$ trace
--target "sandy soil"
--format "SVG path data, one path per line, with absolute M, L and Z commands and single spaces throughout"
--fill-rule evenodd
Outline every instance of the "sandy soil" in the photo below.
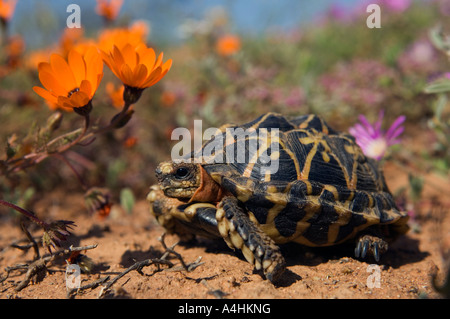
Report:
M 450 188 L 449 182 L 438 176 L 430 175 L 427 179 L 425 194 L 431 201 L 422 205 L 413 222 L 411 231 L 392 245 L 382 259 L 379 269 L 380 288 L 371 287 L 371 275 L 377 275 L 370 270 L 369 263 L 352 258 L 352 247 L 345 246 L 322 249 L 313 249 L 291 244 L 282 247 L 288 265 L 287 270 L 277 285 L 272 284 L 253 271 L 252 266 L 220 241 L 201 239 L 193 243 L 181 243 L 174 248 L 188 265 L 201 257 L 202 264 L 190 272 L 181 269 L 180 262 L 173 254 L 168 258 L 175 266 L 161 266 L 159 270 L 155 265 L 144 267 L 141 275 L 136 271 L 131 271 L 106 290 L 101 287 L 79 291 L 74 298 L 134 298 L 138 299 L 171 298 L 243 298 L 247 299 L 270 298 L 290 299 L 305 298 L 384 298 L 388 299 L 443 298 L 433 287 L 430 274 L 437 272 L 437 283 L 444 283 L 445 262 L 442 257 L 442 251 L 450 251 L 450 201 L 445 195 Z M 138 202 L 132 214 L 128 215 L 116 206 L 107 220 L 101 221 L 81 210 L 82 196 L 55 193 L 36 205 L 36 213 L 46 212 L 48 218 L 74 220 L 77 225 L 68 243 L 76 246 L 98 244 L 97 248 L 84 252 L 95 263 L 91 273 L 81 275 L 81 286 L 86 285 L 108 276 L 112 279 L 136 262 L 151 258 L 160 258 L 165 250 L 158 239 L 165 231 L 149 213 L 145 199 Z M 24 236 L 16 222 L 2 213 L 0 228 L 0 279 L 0 298 L 67 298 L 65 275 L 66 264 L 63 257 L 46 264 L 49 271 L 42 281 L 30 285 L 18 292 L 14 289 L 25 277 L 24 271 L 12 271 L 6 279 L 5 267 L 31 262 L 33 255 L 32 249 L 24 252 L 9 245 Z M 390 164 L 386 169 L 387 179 L 392 191 L 407 186 L 407 173 Z M 179 241 L 177 235 L 167 235 L 164 242 L 169 246 Z M 439 213 L 438 202 L 443 205 L 446 214 Z M 32 234 L 37 236 L 42 233 L 35 229 Z

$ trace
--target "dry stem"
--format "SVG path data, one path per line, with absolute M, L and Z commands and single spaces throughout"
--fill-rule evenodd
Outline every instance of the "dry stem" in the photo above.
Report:
M 162 245 L 165 250 L 164 254 L 159 258 L 153 258 L 147 259 L 143 261 L 137 262 L 131 266 L 111 280 L 104 285 L 99 295 L 99 298 L 103 297 L 110 288 L 120 279 L 131 271 L 136 270 L 139 274 L 143 275 L 142 268 L 152 265 L 156 265 L 157 269 L 154 273 L 161 271 L 160 265 L 167 265 L 170 269 L 175 270 L 175 268 L 173 263 L 167 259 L 170 255 L 174 255 L 180 262 L 183 268 L 179 269 L 176 269 L 178 271 L 184 270 L 189 272 L 193 270 L 202 264 L 200 256 L 196 261 L 186 264 L 184 260 L 180 254 L 174 251 L 174 249 L 178 242 L 169 247 L 168 248 L 164 241 L 165 237 L 165 233 L 163 233 L 159 239 L 158 239 Z

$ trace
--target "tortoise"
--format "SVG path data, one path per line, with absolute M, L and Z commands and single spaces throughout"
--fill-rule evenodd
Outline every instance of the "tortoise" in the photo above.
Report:
M 158 184 L 152 186 L 147 198 L 150 204 L 150 210 L 167 230 L 189 239 L 196 235 L 223 238 L 230 248 L 240 250 L 245 258 L 270 281 L 275 282 L 285 270 L 285 262 L 278 245 L 291 242 L 313 247 L 330 246 L 352 241 L 357 245 L 354 251 L 356 258 L 373 258 L 378 262 L 392 240 L 408 231 L 407 214 L 398 209 L 388 188 L 379 162 L 365 156 L 352 135 L 335 131 L 320 117 L 314 114 L 298 116 L 290 119 L 275 113 L 267 113 L 253 121 L 239 126 L 225 125 L 208 141 L 203 144 L 200 150 L 195 150 L 184 159 L 162 162 L 156 169 Z M 268 161 L 279 164 L 276 170 L 268 170 Z M 230 140 L 226 138 L 240 129 L 243 133 Z M 269 130 L 277 133 L 268 135 Z M 264 132 L 257 135 L 251 132 Z

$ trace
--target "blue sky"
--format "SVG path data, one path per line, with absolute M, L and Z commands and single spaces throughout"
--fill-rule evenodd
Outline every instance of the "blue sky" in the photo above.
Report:
M 235 32 L 257 34 L 273 27 L 284 29 L 291 29 L 318 16 L 322 12 L 330 7 L 333 3 L 346 7 L 351 8 L 366 0 L 229 0 L 126 0 L 121 12 L 120 19 L 145 19 L 151 22 L 153 36 L 174 40 L 178 40 L 178 26 L 189 18 L 200 19 L 212 7 L 221 6 L 228 10 Z M 81 22 L 84 27 L 94 29 L 100 25 L 102 21 L 94 12 L 95 0 L 19 0 L 11 28 L 11 32 L 22 34 L 28 42 L 33 46 L 45 45 L 65 27 L 65 22 L 69 14 L 66 10 L 67 6 L 72 3 L 78 4 L 81 9 Z

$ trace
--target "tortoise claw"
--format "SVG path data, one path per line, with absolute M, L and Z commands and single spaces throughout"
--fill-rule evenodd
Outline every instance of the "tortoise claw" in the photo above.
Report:
M 356 258 L 359 258 L 360 257 L 361 247 L 361 241 L 358 241 L 355 248 L 354 254 Z
M 373 256 L 376 262 L 379 262 L 381 255 L 387 251 L 388 245 L 384 240 L 378 237 L 367 235 L 363 235 L 358 241 L 355 248 L 355 257 L 360 259 L 360 257 L 364 259 L 368 253 L 372 253 Z
M 361 258 L 365 258 L 368 250 L 369 250 L 369 241 L 365 240 L 365 242 L 364 240 L 362 246 Z
M 377 242 L 373 243 L 373 255 L 376 262 L 379 262 L 380 258 L 379 250 L 378 246 L 379 246 Z

